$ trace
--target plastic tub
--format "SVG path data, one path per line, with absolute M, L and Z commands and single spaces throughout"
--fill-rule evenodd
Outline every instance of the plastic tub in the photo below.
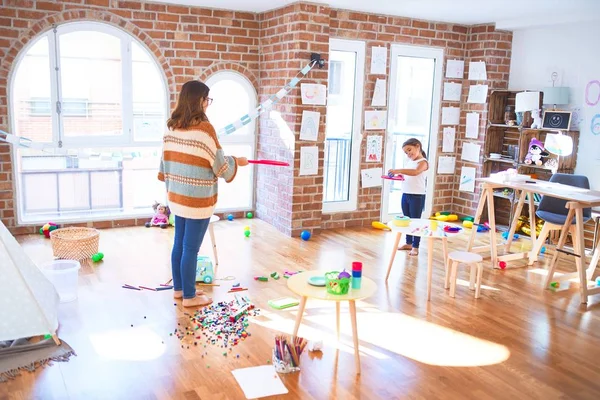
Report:
M 55 260 L 42 266 L 41 269 L 44 274 L 54 286 L 59 295 L 60 301 L 62 303 L 70 302 L 77 299 L 78 279 L 78 271 L 81 266 L 79 262 L 74 260 Z

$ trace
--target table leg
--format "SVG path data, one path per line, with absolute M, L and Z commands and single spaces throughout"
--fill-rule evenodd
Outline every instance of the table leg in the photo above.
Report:
M 209 223 L 209 232 L 213 249 L 213 252 L 215 260 L 215 266 L 218 266 L 219 262 L 218 263 L 217 247 L 215 238 L 214 231 L 212 223 Z M 216 274 L 216 267 L 215 269 L 215 276 Z
M 492 268 L 498 268 L 497 255 L 496 225 L 495 224 L 495 211 L 493 195 L 493 190 L 488 188 L 487 195 L 488 215 L 489 221 L 488 221 L 490 228 L 490 240 L 491 256 L 491 260 Z M 476 227 L 472 228 L 476 230 Z
M 566 241 L 567 237 L 575 212 L 575 210 L 571 208 L 568 212 L 565 222 L 562 227 L 561 230 L 558 243 L 555 249 L 562 249 Z M 558 258 L 559 252 L 555 250 L 550 266 L 548 270 L 548 274 L 546 279 L 544 288 L 547 289 L 550 285 L 552 281 Z
M 481 195 L 476 212 L 474 219 L 474 224 L 478 224 L 480 219 L 483 212 L 483 209 L 487 200 L 487 193 L 488 189 L 485 187 L 483 187 Z M 473 226 L 469 240 L 467 251 L 471 251 L 473 246 L 475 235 L 476 235 L 477 227 Z
M 354 348 L 355 354 L 355 362 L 356 366 L 357 374 L 361 374 L 360 360 L 359 349 L 358 332 L 357 328 L 356 305 L 354 300 L 350 300 L 349 305 L 351 321 L 353 337 Z
M 337 338 L 339 341 L 340 335 L 340 303 L 338 300 L 336 303 L 336 332 Z
M 297 337 L 297 335 L 302 319 L 306 304 L 307 300 L 307 296 L 302 296 L 300 300 L 298 312 L 296 319 L 293 333 L 292 337 Z
M 575 259 L 579 275 L 580 284 L 581 302 L 583 304 L 587 304 L 588 300 L 587 285 L 585 254 L 584 229 L 583 216 L 583 208 L 576 208 L 576 243 L 577 245 L 575 251 L 579 256 Z
M 532 245 L 535 244 L 536 240 L 536 223 L 535 206 L 533 197 L 533 193 L 529 192 L 527 192 L 529 204 L 529 208 L 530 228 L 531 228 L 530 232 L 531 242 L 532 240 Z
M 445 283 L 444 288 L 446 289 L 448 288 L 449 280 L 449 275 L 448 254 L 448 249 L 447 238 L 443 236 L 442 240 L 443 252 L 444 261 L 445 275 Z
M 386 275 L 385 282 L 387 282 L 389 277 L 396 253 L 398 251 L 398 247 L 401 239 L 402 234 L 399 231 L 396 235 L 396 237 L 391 256 Z
M 433 264 L 434 241 L 433 237 L 429 237 L 428 240 L 428 256 L 427 279 L 427 300 L 430 301 L 432 276 Z
M 505 251 L 507 254 L 510 250 L 510 247 L 512 243 L 517 224 L 524 204 L 527 193 L 522 190 L 520 194 L 519 198 L 510 227 L 509 226 L 509 231 L 505 247 Z

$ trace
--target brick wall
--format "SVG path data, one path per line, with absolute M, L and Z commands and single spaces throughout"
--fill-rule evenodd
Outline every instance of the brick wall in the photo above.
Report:
M 21 50 L 37 35 L 50 29 L 52 25 L 72 21 L 98 21 L 116 26 L 128 32 L 147 47 L 161 66 L 167 81 L 172 103 L 181 84 L 192 79 L 203 78 L 220 69 L 232 69 L 244 74 L 257 88 L 259 65 L 258 53 L 259 25 L 257 14 L 251 13 L 226 11 L 193 7 L 165 5 L 135 1 L 91 0 L 38 1 L 29 0 L 4 0 L 0 13 L 0 66 L 0 129 L 9 131 L 7 96 L 8 79 L 15 59 Z M 0 144 L 0 219 L 16 233 L 28 233 L 37 231 L 35 227 L 16 227 L 16 211 L 14 202 L 13 177 L 10 150 L 8 144 Z M 101 228 L 143 224 L 148 218 L 116 221 L 103 221 L 85 224 Z

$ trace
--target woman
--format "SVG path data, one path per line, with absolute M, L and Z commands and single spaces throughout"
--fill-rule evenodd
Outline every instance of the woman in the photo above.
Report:
M 183 307 L 191 307 L 206 306 L 213 301 L 201 291 L 196 293 L 195 283 L 197 255 L 207 229 L 217 201 L 218 181 L 219 176 L 229 183 L 236 177 L 237 167 L 249 165 L 247 159 L 225 156 L 217 138 L 215 130 L 206 116 L 206 110 L 213 100 L 208 97 L 210 88 L 200 81 L 188 81 L 182 87 L 176 107 L 167 123 L 169 131 L 164 137 L 163 151 L 158 179 L 165 182 L 170 210 L 175 216 L 175 238 L 171 257 L 174 294 L 175 299 L 183 298 Z

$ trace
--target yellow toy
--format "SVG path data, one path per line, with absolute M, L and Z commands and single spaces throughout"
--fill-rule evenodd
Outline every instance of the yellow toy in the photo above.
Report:
M 377 229 L 386 230 L 392 230 L 387 225 L 377 221 L 373 221 L 372 223 L 372 227 Z
M 433 218 L 439 221 L 447 221 L 449 220 L 449 216 L 447 215 L 437 215 Z
M 470 229 L 473 227 L 473 221 L 465 220 L 463 222 L 463 227 Z

